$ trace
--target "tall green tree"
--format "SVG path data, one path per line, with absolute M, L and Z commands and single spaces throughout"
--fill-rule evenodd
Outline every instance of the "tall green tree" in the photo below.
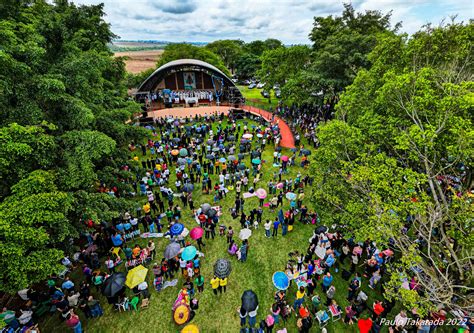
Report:
M 237 61 L 243 52 L 242 47 L 244 41 L 238 40 L 218 40 L 213 42 L 206 45 L 206 48 L 219 56 L 222 60 L 227 68 L 233 73 L 234 73 L 236 66 Z
M 116 217 L 119 211 L 130 206 L 126 199 L 112 197 L 97 193 L 97 183 L 102 180 L 106 185 L 120 187 L 120 195 L 131 191 L 121 183 L 131 175 L 122 169 L 129 159 L 126 147 L 130 139 L 138 141 L 143 138 L 143 130 L 125 124 L 135 113 L 140 112 L 139 106 L 126 98 L 125 69 L 122 59 L 114 59 L 107 45 L 114 36 L 104 18 L 103 5 L 91 6 L 78 6 L 66 0 L 59 0 L 52 3 L 41 0 L 8 1 L 0 3 L 0 125 L 0 259 L 2 267 L 0 291 L 13 292 L 45 278 L 48 274 L 57 272 L 59 260 L 85 226 L 78 223 L 84 214 L 84 206 L 89 205 L 95 222 Z M 116 177 L 105 177 L 108 173 Z
M 286 47 L 281 47 L 266 51 L 262 54 L 261 59 L 262 62 L 261 67 L 257 72 L 257 74 L 262 81 L 266 82 L 268 86 L 272 87 L 276 84 L 283 86 L 287 81 L 291 79 L 302 71 L 304 71 L 310 64 L 311 49 L 307 46 L 303 45 L 295 45 L 297 46 Z
M 352 83 L 342 95 L 337 107 L 337 118 L 320 127 L 318 133 L 321 145 L 316 156 L 313 171 L 316 182 L 314 189 L 315 200 L 327 214 L 326 218 L 346 224 L 359 241 L 369 237 L 382 245 L 390 241 L 403 258 L 390 267 L 390 279 L 385 286 L 386 297 L 399 300 L 409 309 L 416 307 L 422 316 L 440 304 L 448 309 L 465 310 L 471 307 L 474 233 L 471 188 L 474 151 L 472 72 L 472 51 L 470 45 L 474 31 L 472 25 L 452 24 L 436 28 L 428 27 L 410 37 L 386 35 L 368 56 L 372 65 L 369 70 L 361 69 Z M 414 275 L 418 276 L 422 289 L 421 293 L 401 289 L 402 281 Z

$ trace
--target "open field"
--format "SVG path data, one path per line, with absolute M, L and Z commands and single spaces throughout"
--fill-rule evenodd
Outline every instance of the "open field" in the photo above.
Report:
M 126 71 L 135 74 L 139 73 L 151 68 L 156 68 L 156 63 L 160 57 L 164 50 L 143 50 L 141 51 L 136 51 L 116 52 L 114 55 L 117 57 L 126 57 L 125 63 L 126 63 Z

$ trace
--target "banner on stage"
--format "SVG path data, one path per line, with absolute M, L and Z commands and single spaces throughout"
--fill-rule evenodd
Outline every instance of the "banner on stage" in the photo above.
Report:
M 195 73 L 193 72 L 185 72 L 183 73 L 184 79 L 184 86 L 185 90 L 197 89 L 196 88 L 196 80 Z

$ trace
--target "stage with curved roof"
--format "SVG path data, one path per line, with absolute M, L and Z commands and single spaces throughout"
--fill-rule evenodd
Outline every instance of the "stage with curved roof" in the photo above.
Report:
M 231 79 L 220 70 L 214 66 L 206 62 L 195 59 L 181 59 L 166 63 L 154 71 L 139 87 L 136 94 L 143 94 L 153 92 L 162 89 L 169 89 L 175 91 L 186 90 L 190 87 L 186 87 L 182 73 L 193 73 L 194 82 L 190 89 L 205 90 L 215 90 L 215 85 L 214 80 L 218 80 L 222 79 L 224 92 L 228 92 L 230 87 L 235 96 L 242 98 L 242 94 Z

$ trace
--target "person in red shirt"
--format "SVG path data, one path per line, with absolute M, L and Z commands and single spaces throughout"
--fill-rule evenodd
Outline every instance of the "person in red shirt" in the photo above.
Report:
M 377 317 L 381 315 L 384 311 L 385 310 L 382 304 L 383 303 L 379 301 L 375 301 L 373 305 L 373 311 Z
M 75 332 L 73 333 L 82 333 L 82 325 L 78 315 L 77 316 L 71 308 L 70 312 L 67 317 L 65 324 Z
M 359 330 L 360 333 L 369 333 L 372 327 L 373 323 L 371 318 L 365 318 L 367 319 L 361 318 L 360 318 L 357 323 Z

